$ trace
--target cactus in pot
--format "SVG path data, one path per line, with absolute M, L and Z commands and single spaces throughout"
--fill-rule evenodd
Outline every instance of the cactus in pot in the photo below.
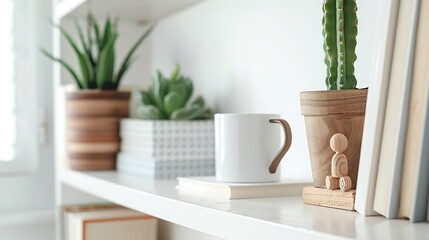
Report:
M 354 75 L 354 63 L 357 57 L 355 51 L 356 46 L 357 26 L 358 21 L 356 12 L 357 8 L 356 0 L 325 0 L 323 4 L 323 20 L 322 18 L 325 58 L 325 63 L 327 67 L 327 74 L 325 82 L 328 90 L 355 89 L 357 84 L 356 78 Z
M 206 108 L 204 99 L 200 96 L 196 98 L 189 104 L 188 104 L 193 92 L 193 85 L 190 79 L 181 75 L 178 64 L 169 78 L 166 78 L 159 70 L 151 86 L 145 91 L 140 91 L 142 104 L 137 111 L 138 118 L 154 120 L 158 119 L 171 120 L 186 120 L 207 119 L 211 118 L 213 114 L 210 108 Z
M 356 89 L 357 83 L 354 73 L 354 63 L 357 57 L 355 52 L 357 41 L 357 7 L 356 0 L 324 0 L 323 5 L 322 33 L 323 39 L 323 48 L 325 52 L 326 75 L 325 82 L 327 91 L 308 91 L 300 93 L 301 107 L 301 112 L 305 119 L 306 132 L 311 164 L 314 186 L 324 188 L 326 184 L 326 177 L 330 175 L 331 161 L 334 153 L 327 143 L 334 134 L 341 133 L 347 138 L 349 146 L 344 153 L 348 160 L 348 174 L 352 182 L 351 187 L 355 189 L 359 162 L 368 89 Z

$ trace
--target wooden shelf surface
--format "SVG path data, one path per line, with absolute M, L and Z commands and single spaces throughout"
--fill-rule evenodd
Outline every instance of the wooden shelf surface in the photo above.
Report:
M 63 183 L 95 196 L 154 216 L 195 230 L 226 239 L 283 239 L 287 237 L 293 239 L 426 239 L 429 234 L 429 224 L 425 223 L 412 224 L 405 220 L 387 220 L 382 217 L 365 217 L 355 212 L 320 207 L 303 204 L 301 196 L 263 198 L 232 200 L 228 200 L 202 195 L 179 192 L 176 188 L 177 180 L 152 180 L 119 174 L 113 171 L 99 172 L 81 172 L 70 170 L 62 170 L 59 176 Z
M 161 18 L 180 10 L 195 3 L 203 1 L 204 0 L 62 0 L 57 3 L 55 11 L 56 15 L 56 19 L 85 17 L 90 10 L 96 17 L 103 18 L 107 16 L 118 17 L 121 19 L 139 21 L 150 21 Z

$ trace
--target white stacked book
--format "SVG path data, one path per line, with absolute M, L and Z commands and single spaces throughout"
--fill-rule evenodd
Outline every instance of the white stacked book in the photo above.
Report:
M 213 175 L 215 170 L 214 155 L 214 126 L 212 120 L 190 121 L 143 120 L 133 119 L 122 119 L 120 132 L 121 140 L 121 149 L 117 159 L 117 171 L 121 173 L 156 179 L 173 178 L 180 176 L 192 176 Z
M 122 152 L 118 154 L 116 167 L 118 172 L 149 178 L 159 179 L 174 178 L 180 176 L 199 176 L 214 175 L 215 165 L 213 158 L 205 158 L 190 160 L 186 160 L 178 159 L 180 160 L 164 159 L 146 158 L 134 153 L 126 153 Z
M 221 198 L 230 199 L 255 198 L 282 196 L 296 196 L 301 195 L 304 187 L 312 185 L 311 183 L 296 179 L 283 179 L 278 182 L 256 183 L 233 183 L 217 181 L 215 176 L 206 176 L 202 177 L 181 177 L 177 178 L 178 182 L 177 188 L 181 193 L 198 194 L 202 194 Z

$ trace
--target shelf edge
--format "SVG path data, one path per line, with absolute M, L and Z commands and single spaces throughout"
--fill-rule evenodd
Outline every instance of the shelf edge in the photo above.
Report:
M 225 239 L 280 239 L 285 236 L 293 236 L 293 238 L 306 239 L 313 239 L 316 237 L 319 239 L 344 239 L 338 236 L 315 232 L 273 222 L 268 222 L 255 218 L 239 215 L 229 212 L 225 212 L 162 196 L 134 189 L 98 178 L 81 172 L 70 170 L 66 170 L 61 173 L 61 181 L 66 184 L 87 193 L 107 200 L 112 202 L 156 217 L 170 222 L 202 232 Z
M 58 2 L 55 7 L 55 13 L 54 15 L 57 21 L 58 21 L 64 18 L 82 5 L 88 1 L 86 0 L 63 0 L 59 2 Z

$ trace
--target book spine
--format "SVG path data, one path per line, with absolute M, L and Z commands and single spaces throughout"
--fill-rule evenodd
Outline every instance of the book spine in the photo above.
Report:
M 401 189 L 399 211 L 399 218 L 412 218 L 413 208 L 415 197 L 417 193 L 418 181 L 419 176 L 417 167 L 421 160 L 419 155 L 423 152 L 418 148 L 423 144 L 423 148 L 427 148 L 427 143 L 422 142 L 425 123 L 424 122 L 424 102 L 427 86 L 427 76 L 429 49 L 427 38 L 429 32 L 428 17 L 428 4 L 426 0 L 424 1 L 419 1 L 420 4 L 416 10 L 420 12 L 418 27 L 415 58 L 413 69 L 410 105 L 407 129 L 407 133 L 405 137 L 406 145 L 404 153 L 404 160 L 403 173 L 401 181 Z M 417 211 L 423 211 L 426 206 L 420 206 Z M 427 186 L 419 191 L 427 190 Z M 412 222 L 416 219 L 410 219 Z

